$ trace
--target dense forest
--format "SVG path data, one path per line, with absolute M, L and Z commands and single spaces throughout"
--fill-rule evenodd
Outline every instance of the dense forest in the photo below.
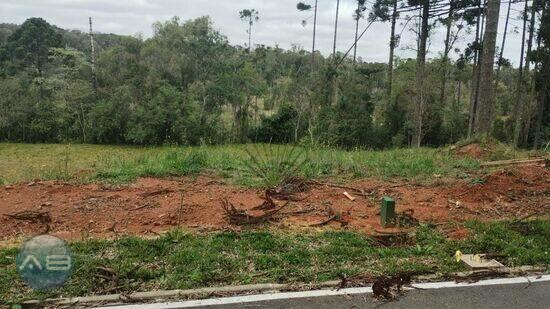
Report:
M 354 16 L 345 16 L 335 11 L 335 18 L 352 18 L 356 21 L 355 42 L 346 50 L 323 55 L 315 49 L 317 20 L 313 21 L 312 49 L 295 48 L 288 50 L 253 43 L 254 27 L 262 18 L 261 12 L 249 8 L 235 13 L 249 33 L 249 42 L 243 46 L 231 46 L 223 34 L 215 30 L 209 16 L 184 21 L 176 18 L 153 24 L 154 34 L 149 38 L 134 37 L 63 30 L 40 18 L 30 18 L 21 25 L 0 24 L 0 141 L 29 142 L 60 142 L 149 145 L 186 145 L 257 142 L 317 144 L 348 148 L 366 148 L 439 146 L 478 136 L 491 136 L 499 140 L 527 148 L 545 146 L 550 138 L 550 0 L 502 2 L 495 0 L 378 0 L 374 3 L 358 0 Z M 361 48 L 364 25 L 381 22 L 391 24 L 388 40 L 390 51 L 387 63 L 373 63 L 357 57 L 357 48 Z M 499 20 L 506 22 L 507 32 L 512 7 L 521 9 L 522 54 L 512 61 L 520 64 L 514 68 L 502 55 L 506 47 L 506 34 L 497 43 Z M 417 39 L 415 59 L 395 57 L 402 31 L 411 31 Z M 444 49 L 431 59 L 427 57 L 433 32 L 440 28 L 445 29 Z M 306 11 L 318 16 L 317 0 L 288 9 Z M 471 42 L 461 49 L 456 43 L 459 36 Z M 334 42 L 339 34 L 337 21 L 334 27 Z M 453 50 L 461 56 L 451 59 Z

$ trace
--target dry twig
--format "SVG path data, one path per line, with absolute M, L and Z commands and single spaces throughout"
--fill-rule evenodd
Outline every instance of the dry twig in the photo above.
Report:
M 169 194 L 174 192 L 173 190 L 167 189 L 163 189 L 159 190 L 151 192 L 146 192 L 138 195 L 141 196 L 139 197 L 146 198 L 160 195 L 164 195 Z

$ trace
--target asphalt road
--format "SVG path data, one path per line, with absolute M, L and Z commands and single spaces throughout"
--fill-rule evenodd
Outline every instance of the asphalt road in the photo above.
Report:
M 349 308 L 456 308 L 464 309 L 469 308 L 496 308 L 500 309 L 509 308 L 550 308 L 550 276 L 489 280 L 476 283 L 474 285 L 458 284 L 453 282 L 439 283 L 427 283 L 415 285 L 418 289 L 410 289 L 404 292 L 397 300 L 390 302 L 381 301 L 374 299 L 370 288 L 360 288 L 341 290 L 328 290 L 285 293 L 265 294 L 201 300 L 150 304 L 137 304 L 103 308 L 130 309 L 151 309 L 164 308 L 168 309 L 183 308 L 239 309 L 244 308 L 318 309 Z
M 463 288 L 449 288 L 433 290 L 418 290 L 408 291 L 395 302 L 384 302 L 373 299 L 372 294 L 363 294 L 343 296 L 334 296 L 298 299 L 289 299 L 266 301 L 253 303 L 210 306 L 199 308 L 232 309 L 250 308 L 313 309 L 356 308 L 458 308 L 462 309 L 469 308 L 528 308 L 532 309 L 539 308 L 550 308 L 550 282 L 541 283 L 505 285 L 467 287 Z

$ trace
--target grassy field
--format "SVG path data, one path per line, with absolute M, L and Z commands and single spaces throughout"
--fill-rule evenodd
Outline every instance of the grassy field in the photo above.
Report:
M 208 172 L 242 184 L 255 185 L 254 176 L 260 176 L 269 185 L 278 180 L 286 171 L 309 178 L 337 177 L 346 178 L 371 177 L 396 177 L 412 179 L 430 179 L 435 175 L 453 177 L 461 177 L 466 173 L 479 167 L 479 162 L 472 159 L 457 159 L 449 151 L 425 148 L 417 149 L 403 149 L 380 151 L 368 151 L 362 150 L 346 151 L 324 148 L 307 149 L 288 146 L 257 145 L 185 147 L 160 147 L 150 148 L 85 145 L 47 145 L 7 144 L 0 144 L 0 182 L 7 184 L 29 181 L 35 179 L 55 179 L 89 181 L 127 182 L 142 176 L 180 176 Z
M 15 267 L 16 248 L 0 248 L 0 299 L 9 304 L 32 298 L 79 296 L 164 289 L 177 289 L 257 283 L 316 283 L 359 274 L 393 274 L 410 271 L 448 273 L 464 269 L 451 258 L 457 249 L 467 253 L 494 253 L 502 256 L 501 261 L 509 266 L 528 265 L 550 265 L 549 247 L 550 221 L 533 221 L 516 228 L 505 222 L 467 224 L 471 230 L 469 238 L 461 241 L 448 240 L 433 227 L 423 226 L 418 228 L 414 244 L 401 247 L 381 247 L 364 234 L 351 232 L 289 233 L 273 230 L 259 230 L 236 233 L 229 232 L 198 235 L 182 231 L 173 231 L 156 239 L 125 238 L 71 243 L 71 249 L 76 259 L 75 270 L 71 279 L 62 289 L 46 293 L 33 292 L 20 280 Z M 0 183 L 10 184 L 39 179 L 59 179 L 77 182 L 95 182 L 125 183 L 142 176 L 158 177 L 209 174 L 225 178 L 229 182 L 252 186 L 273 186 L 288 175 L 346 180 L 363 177 L 398 178 L 419 181 L 431 181 L 440 177 L 465 178 L 479 172 L 480 161 L 472 159 L 458 159 L 447 149 L 404 149 L 380 151 L 346 151 L 324 148 L 297 148 L 289 146 L 259 145 L 149 148 L 83 145 L 37 145 L 0 143 Z M 504 159 L 527 155 L 504 149 L 490 159 Z M 116 273 L 117 280 L 111 281 L 100 278 L 101 272 L 98 267 L 108 267 Z
M 32 292 L 20 281 L 14 263 L 17 249 L 0 249 L 0 298 L 9 303 L 30 299 L 65 296 L 63 297 L 165 289 L 180 289 L 241 284 L 264 283 L 317 283 L 329 280 L 337 280 L 343 275 L 352 276 L 360 274 L 388 275 L 411 271 L 430 273 L 446 273 L 463 270 L 462 266 L 454 261 L 453 254 L 458 250 L 467 253 L 493 253 L 502 255 L 501 261 L 509 266 L 530 265 L 550 266 L 550 238 L 550 221 L 534 221 L 515 228 L 508 223 L 469 223 L 471 234 L 469 239 L 461 241 L 448 240 L 431 227 L 423 226 L 418 229 L 415 244 L 401 248 L 390 248 L 378 246 L 366 236 L 349 232 L 330 232 L 307 234 L 289 234 L 267 231 L 254 231 L 238 233 L 218 233 L 206 235 L 195 235 L 179 231 L 174 231 L 157 239 L 124 238 L 116 241 L 104 241 L 98 240 L 70 244 L 75 258 L 75 270 L 69 282 L 61 289 L 47 293 Z M 111 268 L 119 279 L 112 281 L 102 279 L 98 267 Z

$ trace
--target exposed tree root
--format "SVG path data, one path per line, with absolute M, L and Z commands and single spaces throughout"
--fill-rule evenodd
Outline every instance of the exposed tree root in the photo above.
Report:
M 236 209 L 227 199 L 223 199 L 221 205 L 225 213 L 231 224 L 240 225 L 251 225 L 263 223 L 273 219 L 274 215 L 278 213 L 288 205 L 288 203 L 279 208 L 266 212 L 263 214 L 258 216 L 250 215 L 245 211 Z
M 296 201 L 302 200 L 293 196 L 298 193 L 302 193 L 308 191 L 310 188 L 310 183 L 308 180 L 298 177 L 289 177 L 282 182 L 278 187 L 266 190 L 266 196 L 279 200 Z
M 265 211 L 269 210 L 273 210 L 277 208 L 277 206 L 273 200 L 269 191 L 266 191 L 264 201 L 262 204 L 252 209 L 253 210 L 265 210 Z

